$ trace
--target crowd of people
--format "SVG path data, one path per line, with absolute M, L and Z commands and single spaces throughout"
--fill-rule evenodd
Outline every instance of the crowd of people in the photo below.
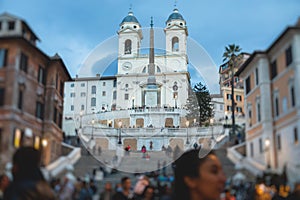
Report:
M 49 182 L 45 179 L 40 168 L 40 152 L 31 147 L 21 147 L 15 153 L 13 157 L 12 176 L 12 180 L 7 174 L 3 173 L 0 177 L 0 200 L 74 200 L 91 200 L 95 199 L 104 200 L 153 200 L 157 199 L 164 200 L 238 200 L 283 200 L 281 199 L 291 200 L 300 199 L 300 183 L 296 184 L 293 192 L 282 193 L 274 188 L 267 190 L 263 183 L 258 184 L 253 189 L 253 195 L 238 196 L 240 188 L 234 188 L 236 192 L 232 193 L 233 189 L 226 186 L 226 178 L 223 171 L 221 162 L 215 153 L 211 150 L 205 157 L 200 158 L 199 153 L 199 149 L 192 149 L 182 154 L 173 164 L 174 175 L 175 179 L 169 184 L 163 183 L 158 180 L 154 181 L 145 175 L 139 175 L 136 180 L 126 176 L 120 177 L 120 182 L 114 185 L 110 182 L 106 182 L 103 189 L 99 190 L 98 183 L 91 179 L 81 179 L 77 178 L 71 173 L 65 174 L 62 178 L 54 179 Z M 250 191 L 249 189 L 245 194 Z

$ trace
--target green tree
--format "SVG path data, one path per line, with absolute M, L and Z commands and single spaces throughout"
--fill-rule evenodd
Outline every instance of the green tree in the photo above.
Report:
M 193 86 L 192 92 L 190 92 L 190 95 L 187 102 L 187 106 L 188 112 L 186 116 L 189 120 L 193 119 L 197 119 L 199 120 L 196 120 L 200 122 L 200 126 L 204 123 L 209 121 L 209 120 L 213 115 L 213 111 L 210 94 L 209 91 L 206 86 L 200 82 Z
M 231 96 L 232 104 L 231 108 L 232 114 L 232 134 L 235 135 L 235 110 L 234 91 L 234 77 L 235 71 L 234 71 L 242 55 L 240 53 L 241 49 L 238 45 L 232 44 L 225 47 L 225 51 L 223 54 L 223 62 L 227 62 L 228 65 L 231 70 Z

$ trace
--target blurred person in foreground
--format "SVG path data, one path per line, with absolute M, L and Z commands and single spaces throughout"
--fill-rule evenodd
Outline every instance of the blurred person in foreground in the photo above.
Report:
M 296 182 L 295 185 L 294 190 L 287 198 L 287 200 L 300 200 L 300 181 L 298 182 Z
M 104 192 L 103 190 L 100 194 L 100 196 L 99 200 L 112 200 L 113 194 L 114 196 L 114 191 L 113 191 L 111 182 L 107 182 L 105 183 Z
M 122 191 L 119 191 L 114 194 L 112 199 L 115 200 L 125 200 L 134 199 L 133 195 L 133 191 L 131 191 L 131 180 L 130 178 L 125 176 L 126 177 L 122 177 L 121 181 Z
M 199 158 L 199 149 L 193 149 L 184 153 L 179 159 L 175 161 L 175 179 L 174 194 L 173 199 L 176 200 L 216 200 L 220 199 L 220 195 L 224 190 L 226 178 L 222 169 L 221 163 L 215 154 L 211 150 L 204 158 Z
M 4 196 L 4 200 L 52 200 L 56 199 L 55 195 L 49 184 L 45 180 L 40 169 L 40 152 L 32 147 L 21 147 L 13 154 L 13 168 L 12 166 L 13 181 L 12 182 L 5 191 Z
M 8 186 L 10 182 L 9 178 L 6 174 L 2 174 L 1 176 L 0 174 L 0 200 L 3 200 L 3 196 L 4 192 Z

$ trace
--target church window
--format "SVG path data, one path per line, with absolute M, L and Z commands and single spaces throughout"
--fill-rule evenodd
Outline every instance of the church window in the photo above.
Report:
M 146 73 L 146 67 L 144 67 L 142 71 L 142 73 Z
M 178 37 L 173 37 L 172 40 L 172 49 L 173 53 L 174 51 L 178 52 L 179 50 L 179 41 Z
M 180 23 L 181 26 L 183 26 L 183 23 Z
M 132 43 L 131 40 L 127 39 L 125 42 L 125 52 L 123 53 L 127 54 L 131 54 L 132 47 Z
M 125 98 L 124 96 L 125 100 L 127 100 L 129 99 L 129 94 L 127 93 L 125 93 Z
M 134 26 L 133 26 L 135 30 L 137 27 L 135 24 Z
M 157 66 L 157 73 L 161 73 L 161 70 L 159 66 Z

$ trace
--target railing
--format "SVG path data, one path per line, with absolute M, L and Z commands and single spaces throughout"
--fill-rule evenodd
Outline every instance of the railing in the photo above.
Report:
M 185 128 L 121 128 L 121 131 L 122 137 L 185 137 L 187 133 L 187 129 Z M 112 128 L 102 128 L 89 126 L 85 126 L 84 128 L 83 126 L 82 133 L 83 137 L 88 138 L 92 137 L 92 132 L 94 137 L 117 137 L 120 129 Z M 205 127 L 201 128 L 197 127 L 192 127 L 188 129 L 188 135 L 191 137 L 207 137 L 221 135 L 224 133 L 223 128 L 223 126 L 214 126 L 214 128 L 210 127 Z
M 227 149 L 227 157 L 235 164 L 239 163 L 240 165 L 255 175 L 261 175 L 262 173 L 265 169 L 265 165 L 259 163 L 249 158 L 245 157 L 236 150 L 238 148 L 244 145 L 246 145 L 246 143 L 242 143 L 240 144 Z
M 71 166 L 73 165 L 80 159 L 81 155 L 81 149 L 79 148 L 74 147 L 64 143 L 62 143 L 63 148 L 69 148 L 70 150 L 71 151 L 67 154 L 69 155 L 59 157 L 59 158 L 41 170 L 43 171 L 46 178 L 46 179 L 50 180 L 52 178 L 57 176 L 66 170 L 71 164 Z
M 174 107 L 168 107 L 164 108 L 158 107 L 149 107 L 144 108 L 135 108 L 131 110 L 136 113 L 153 112 L 179 112 L 179 109 L 178 109 Z

